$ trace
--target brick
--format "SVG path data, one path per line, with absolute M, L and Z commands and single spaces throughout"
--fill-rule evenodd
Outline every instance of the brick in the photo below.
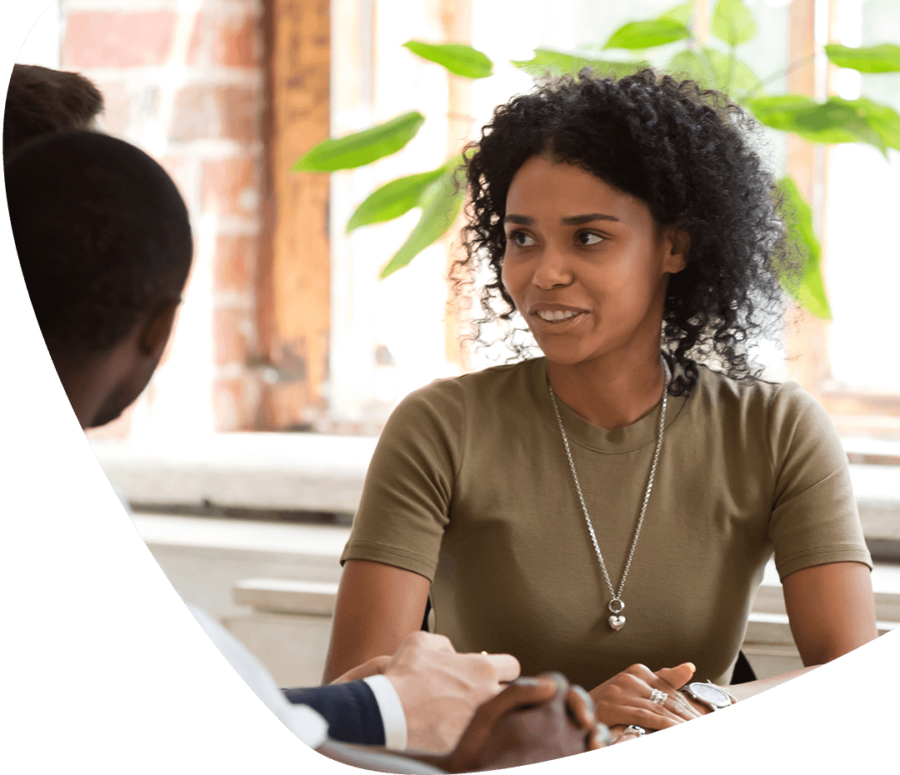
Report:
M 213 356 L 215 365 L 224 365 L 236 363 L 242 364 L 246 363 L 249 350 L 249 340 L 254 328 L 253 321 L 248 310 L 237 308 L 219 308 L 213 312 L 213 333 L 214 351 Z
M 128 136 L 132 122 L 132 96 L 121 84 L 109 84 L 94 82 L 103 95 L 104 103 L 104 109 L 100 117 L 100 121 L 103 131 L 118 136 Z
M 64 69 L 119 68 L 165 64 L 171 55 L 177 16 L 173 11 L 134 12 L 82 11 L 67 14 L 65 35 L 61 52 L 61 65 Z
M 250 87 L 228 86 L 212 86 L 204 84 L 192 84 L 180 90 L 174 100 L 172 124 L 169 130 L 169 137 L 171 141 L 184 142 L 209 138 L 231 139 L 243 144 L 249 144 L 259 140 L 261 135 L 262 99 L 258 89 Z
M 217 236 L 215 251 L 214 268 L 214 291 L 234 291 L 252 293 L 253 287 L 253 280 L 252 271 L 255 266 L 258 249 L 258 238 L 249 236 L 229 236 Z
M 221 122 L 221 137 L 247 144 L 252 143 L 261 139 L 261 128 L 263 105 L 262 96 L 258 89 L 242 87 L 220 87 L 215 90 L 220 108 Z
M 255 429 L 260 400 L 259 386 L 251 376 L 215 381 L 212 387 L 212 402 L 214 414 L 214 431 L 219 432 L 226 432 Z
M 208 160 L 203 163 L 201 191 L 201 208 L 204 213 L 210 212 L 223 216 L 252 216 L 258 213 L 260 190 L 260 170 L 258 164 L 248 158 Z
M 197 15 L 188 48 L 187 61 L 189 65 L 236 67 L 254 68 L 261 65 L 262 33 L 259 17 L 253 14 L 221 16 L 206 11 Z

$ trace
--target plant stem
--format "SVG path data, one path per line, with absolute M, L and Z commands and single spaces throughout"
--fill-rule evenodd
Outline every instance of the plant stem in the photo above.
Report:
M 747 95 L 747 99 L 754 97 L 764 86 L 786 75 L 798 67 L 805 64 L 812 59 L 823 52 L 819 51 L 810 54 L 789 64 L 786 68 L 772 75 L 760 82 L 760 84 Z

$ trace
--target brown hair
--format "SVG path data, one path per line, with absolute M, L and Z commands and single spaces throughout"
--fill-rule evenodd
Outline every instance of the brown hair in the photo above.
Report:
M 15 64 L 11 75 L 6 102 L 3 126 L 3 161 L 5 165 L 10 155 L 23 145 L 39 137 L 62 130 L 75 129 L 89 129 L 92 121 L 102 112 L 104 104 L 102 95 L 92 82 L 78 73 L 61 71 L 34 65 Z

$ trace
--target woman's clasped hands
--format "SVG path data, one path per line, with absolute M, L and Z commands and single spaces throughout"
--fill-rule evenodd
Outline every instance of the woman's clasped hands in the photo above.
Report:
M 710 711 L 677 690 L 690 681 L 695 671 L 694 664 L 684 663 L 673 668 L 665 668 L 654 672 L 644 665 L 636 663 L 593 689 L 590 694 L 594 701 L 597 720 L 607 725 L 614 738 L 640 734 L 629 727 L 638 727 L 649 732 L 668 728 L 706 714 Z

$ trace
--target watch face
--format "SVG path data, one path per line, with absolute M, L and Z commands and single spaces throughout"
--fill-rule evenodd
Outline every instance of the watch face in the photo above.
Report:
M 728 707 L 731 703 L 730 698 L 723 690 L 716 686 L 706 683 L 697 682 L 690 684 L 690 688 L 694 695 L 717 707 Z

